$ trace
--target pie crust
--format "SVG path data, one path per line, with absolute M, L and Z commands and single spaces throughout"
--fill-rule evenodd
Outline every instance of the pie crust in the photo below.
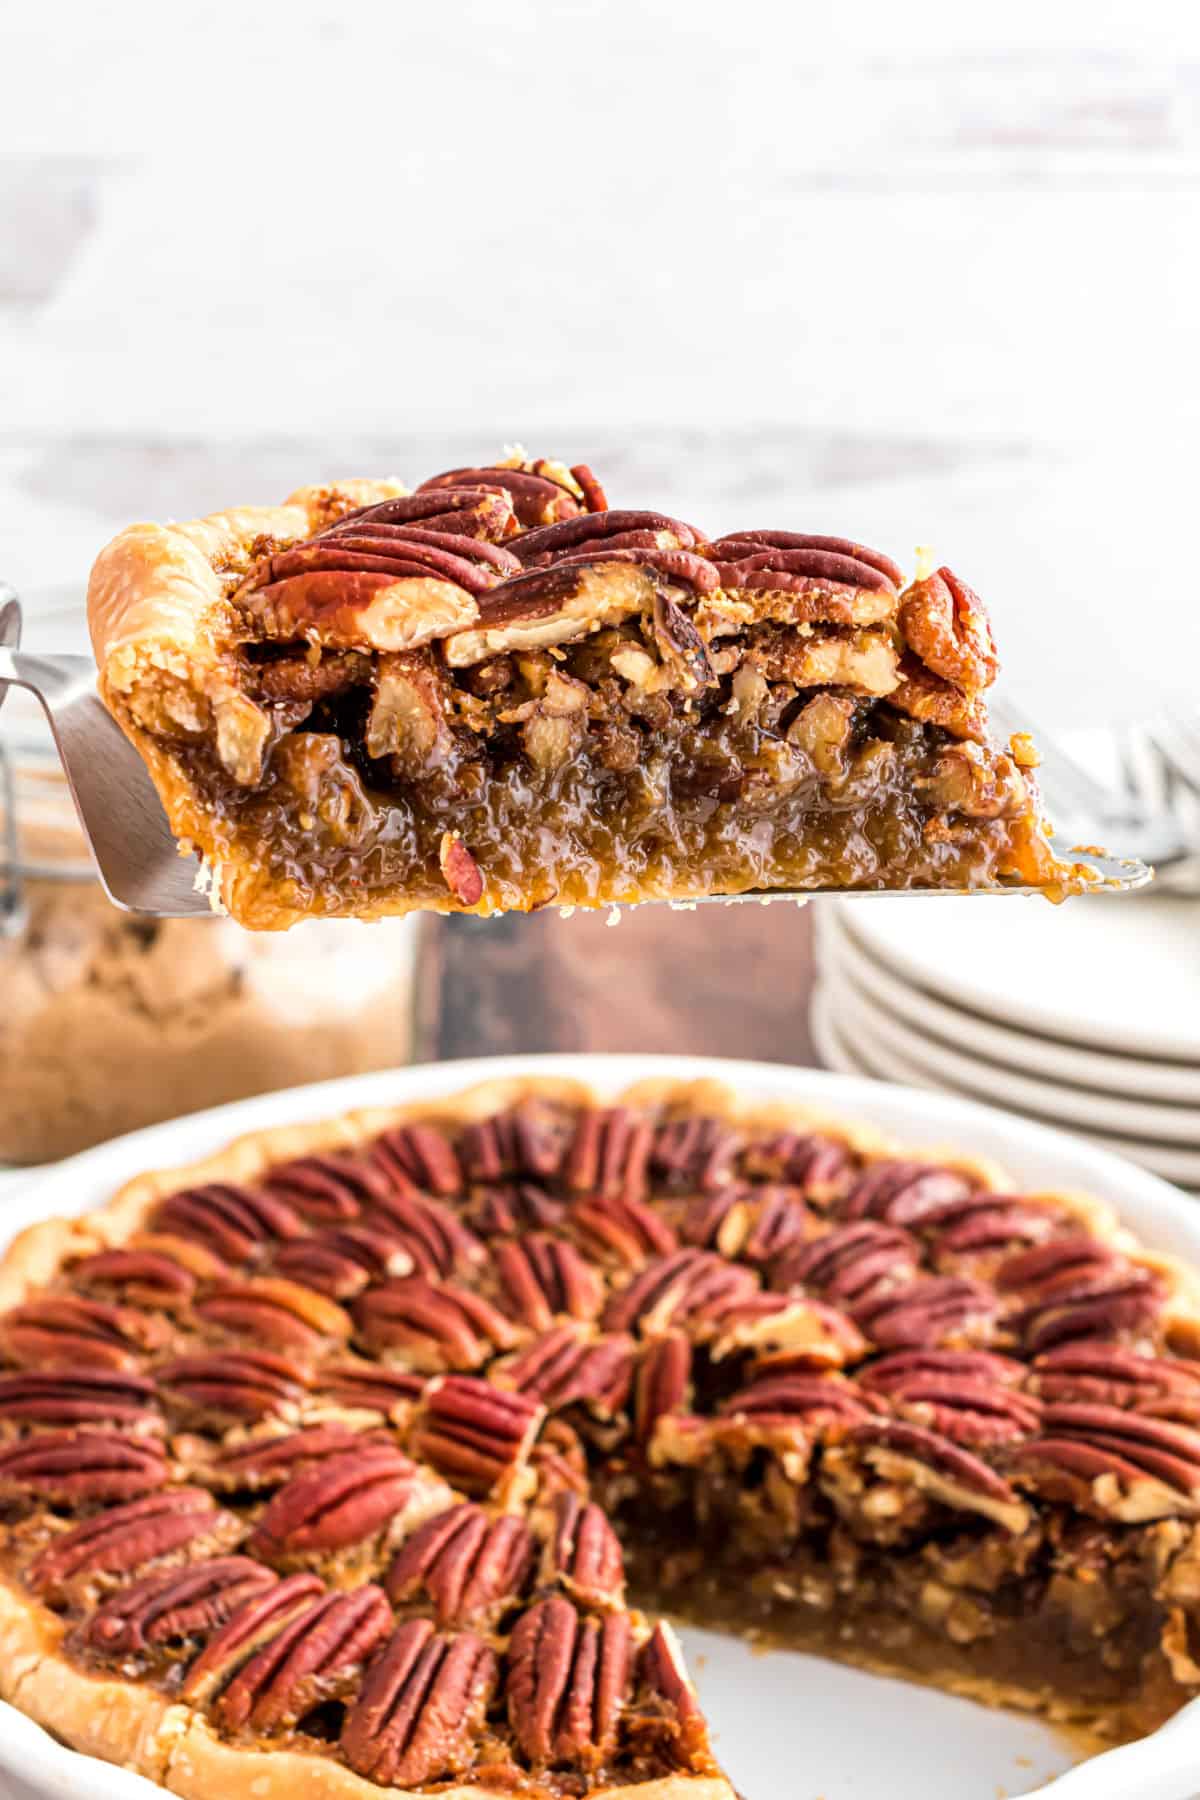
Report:
M 94 1213 L 30 1227 L 0 1261 L 0 1694 L 76 1749 L 133 1768 L 182 1796 L 369 1795 L 732 1800 L 668 1635 L 626 1608 L 621 1552 L 633 1600 L 1123 1737 L 1154 1727 L 1200 1689 L 1200 1292 L 1193 1269 L 1143 1247 L 1094 1196 L 1018 1192 L 997 1165 L 947 1148 L 902 1152 L 874 1131 L 788 1105 L 745 1105 L 715 1083 L 641 1082 L 611 1107 L 571 1080 L 493 1080 L 444 1100 L 255 1132 L 196 1165 L 137 1176 Z M 463 1696 L 440 1674 L 457 1654 L 473 1671 Z M 424 1690 L 406 1661 L 410 1642 L 434 1660 Z M 363 1498 L 375 1480 L 397 1483 L 382 1511 Z M 372 1628 L 321 1625 L 353 1605 Z
M 987 613 L 975 592 L 947 567 L 908 582 L 892 559 L 849 540 L 757 528 L 716 539 L 661 513 L 612 509 L 591 472 L 516 452 L 497 464 L 434 476 L 410 495 L 398 481 L 352 480 L 300 490 L 280 507 L 242 507 L 183 524 L 130 526 L 99 555 L 89 583 L 89 617 L 104 699 L 145 758 L 177 837 L 205 857 L 215 898 L 246 926 L 277 929 L 309 916 L 377 916 L 420 908 L 481 913 L 777 889 L 1038 886 L 1057 892 L 1079 878 L 1050 851 L 1027 739 L 1003 750 L 989 739 L 985 695 L 998 667 Z

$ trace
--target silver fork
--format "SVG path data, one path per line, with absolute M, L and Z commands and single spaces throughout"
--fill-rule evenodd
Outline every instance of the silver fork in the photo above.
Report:
M 102 704 L 95 690 L 95 668 L 89 658 L 75 655 L 38 656 L 20 650 L 21 610 L 15 592 L 0 582 L 0 707 L 11 683 L 29 689 L 39 700 L 50 725 L 79 817 L 108 897 L 121 909 L 170 917 L 208 915 L 211 904 L 197 885 L 199 866 L 196 857 L 181 857 L 143 761 Z M 1057 839 L 1054 848 L 1064 858 L 1089 864 L 1098 878 L 1095 891 L 1110 893 L 1144 886 L 1153 876 L 1142 860 L 1081 853 Z M 695 904 L 765 904 L 778 901 L 807 902 L 818 890 L 793 891 L 771 889 L 667 904 L 688 908 Z M 1038 893 L 1036 888 L 1010 887 L 979 892 L 1014 894 Z M 945 896 L 961 890 L 909 889 L 903 892 Z M 874 898 L 888 897 L 884 890 L 869 890 Z
M 1182 877 L 1200 853 L 1200 840 L 1194 834 L 1190 818 L 1146 731 L 1124 729 L 1115 738 L 1121 778 L 1119 787 L 1106 786 L 1057 739 L 1006 699 L 989 702 L 989 714 L 998 737 L 1006 740 L 1012 732 L 1030 733 L 1046 756 L 1037 774 L 1043 799 L 1060 835 L 1103 840 L 1111 837 L 1127 853 L 1154 866 L 1160 877 L 1169 872 Z

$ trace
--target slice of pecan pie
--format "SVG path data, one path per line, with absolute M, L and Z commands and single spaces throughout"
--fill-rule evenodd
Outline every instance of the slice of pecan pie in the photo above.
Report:
M 611 509 L 591 470 L 514 455 L 501 464 L 438 474 L 410 494 L 398 482 L 358 480 L 300 491 L 280 508 L 240 508 L 187 524 L 131 526 L 103 551 L 90 578 L 89 611 L 104 698 L 145 757 L 177 835 L 207 858 L 219 899 L 243 924 L 270 929 L 313 915 L 375 916 L 418 908 L 479 912 L 687 897 L 775 888 L 1056 886 L 1067 875 L 1048 845 L 1024 740 L 1005 751 L 989 741 L 984 694 L 998 667 L 987 613 L 973 590 L 947 567 L 908 582 L 892 559 L 852 541 L 755 527 L 711 541 L 698 528 L 656 512 Z
M 380 1790 L 461 1800 L 732 1800 L 672 1633 L 636 1609 L 650 1606 L 1123 1736 L 1150 1729 L 1200 1691 L 1200 1310 L 1194 1273 L 1141 1247 L 1097 1201 L 1021 1191 L 977 1159 L 900 1153 L 868 1132 L 785 1108 L 744 1108 L 715 1086 L 647 1083 L 608 1107 L 568 1081 L 493 1082 L 444 1103 L 258 1133 L 194 1168 L 138 1178 L 97 1213 L 28 1231 L 0 1267 L 0 1693 L 75 1747 L 139 1770 L 180 1795 L 365 1800 Z

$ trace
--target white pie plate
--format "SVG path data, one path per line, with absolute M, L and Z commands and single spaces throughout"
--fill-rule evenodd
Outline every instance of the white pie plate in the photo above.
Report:
M 1190 1800 L 1200 1791 L 1200 1701 L 1190 1705 L 1154 1736 L 1070 1768 L 1076 1753 L 1054 1732 L 1039 1722 L 791 1653 L 756 1654 L 734 1640 L 692 1630 L 684 1632 L 694 1672 L 732 1780 L 752 1800 L 986 1800 L 1036 1792 L 1048 1800 Z M 953 1142 L 1001 1160 L 1021 1183 L 1089 1189 L 1109 1199 L 1149 1242 L 1200 1261 L 1200 1214 L 1178 1192 L 1141 1170 L 1069 1137 L 964 1100 L 837 1075 L 768 1064 L 682 1057 L 582 1055 L 508 1058 L 421 1066 L 262 1096 L 131 1134 L 42 1172 L 0 1202 L 3 1238 L 44 1216 L 85 1212 L 142 1169 L 188 1162 L 249 1129 L 327 1116 L 354 1106 L 406 1102 L 450 1093 L 483 1078 L 527 1072 L 572 1076 L 607 1094 L 647 1075 L 684 1079 L 712 1076 L 755 1098 L 791 1100 L 870 1122 L 916 1147 Z M 0 1704 L 0 1794 L 7 1800 L 148 1800 L 161 1791 L 129 1773 L 67 1750 L 13 1708 Z

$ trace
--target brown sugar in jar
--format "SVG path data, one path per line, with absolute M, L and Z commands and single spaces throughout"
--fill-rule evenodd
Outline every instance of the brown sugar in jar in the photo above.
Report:
M 412 1047 L 412 983 L 416 921 L 312 923 L 282 935 L 247 934 L 226 918 L 158 920 L 124 913 L 112 906 L 92 874 L 61 776 L 40 758 L 22 759 L 7 786 L 0 782 L 0 1163 L 27 1164 L 58 1158 L 139 1126 L 271 1089 L 380 1068 L 409 1060 Z

